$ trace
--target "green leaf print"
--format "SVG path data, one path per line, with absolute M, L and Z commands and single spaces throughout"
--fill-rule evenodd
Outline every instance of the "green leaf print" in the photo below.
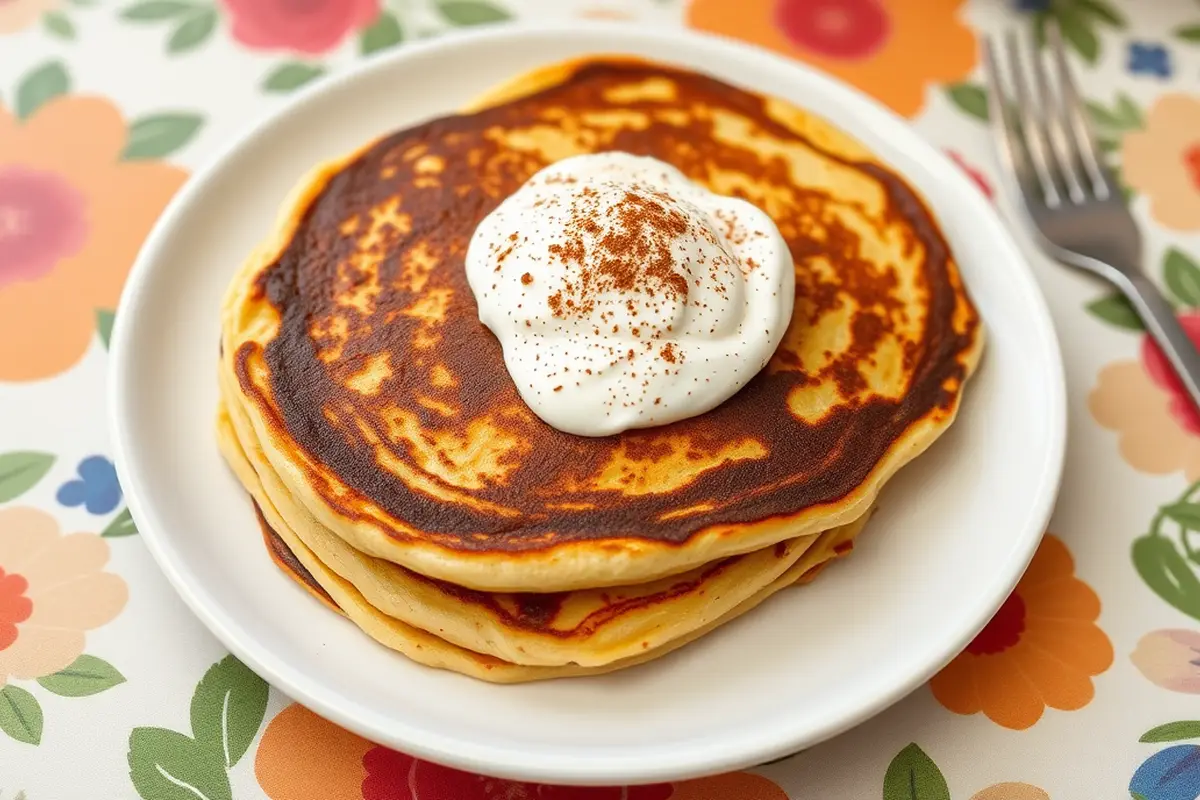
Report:
M 104 529 L 100 535 L 103 538 L 115 538 L 139 534 L 135 521 L 132 517 L 131 513 L 127 507 L 121 511 Z
M 1126 130 L 1134 130 L 1143 128 L 1145 123 L 1144 115 L 1130 96 L 1124 93 L 1117 93 L 1116 108 L 1118 118 Z
M 402 29 L 395 15 L 387 11 L 383 11 L 372 25 L 365 29 L 360 36 L 360 54 L 365 55 L 392 47 L 402 42 L 404 37 Z
M 82 697 L 98 694 L 126 681 L 125 677 L 107 661 L 91 655 L 83 654 L 67 667 L 55 673 L 39 678 L 38 683 L 47 690 L 55 694 L 66 697 Z
M 1085 307 L 1088 312 L 1107 323 L 1126 330 L 1135 331 L 1144 331 L 1144 326 L 1139 316 L 1123 295 L 1113 294 L 1090 303 Z
M 258 732 L 264 718 L 269 692 L 268 685 L 233 656 L 229 655 L 213 665 L 199 682 L 193 694 L 190 709 L 191 737 L 172 730 L 155 727 L 136 727 L 130 736 L 128 758 L 131 779 L 140 796 L 146 800 L 232 800 L 227 770 L 237 764 L 246 753 Z
M 101 309 L 96 310 L 96 322 L 97 332 L 105 349 L 109 348 L 115 316 L 115 312 L 111 310 Z
M 1164 516 L 1176 522 L 1187 530 L 1200 532 L 1200 503 L 1182 501 L 1165 506 L 1161 510 Z
M 1139 130 L 1144 127 L 1144 115 L 1133 100 L 1126 93 L 1117 93 L 1112 106 L 1108 107 L 1098 101 L 1090 100 L 1085 101 L 1091 119 L 1098 131 L 1100 138 L 1120 136 L 1132 131 Z
M 1110 110 L 1100 103 L 1092 100 L 1087 100 L 1085 103 L 1093 123 L 1098 127 L 1104 129 L 1120 130 L 1124 127 L 1121 120 L 1115 112 Z
M 1164 280 L 1167 286 L 1175 297 L 1184 305 L 1190 308 L 1200 307 L 1200 266 L 1185 254 L 1177 249 L 1171 248 L 1164 258 L 1163 266 Z
M 946 87 L 947 94 L 954 105 L 967 114 L 981 120 L 985 121 L 989 119 L 988 101 L 986 90 L 981 85 L 969 83 L 960 83 Z
M 236 765 L 249 748 L 263 721 L 270 691 L 267 683 L 230 654 L 211 667 L 197 686 L 192 699 L 190 712 L 192 732 L 198 743 L 218 753 L 223 764 L 228 768 Z
M 1098 58 L 1100 49 L 1099 41 L 1090 18 L 1080 11 L 1078 7 L 1065 6 L 1055 13 L 1064 41 L 1090 64 L 1095 64 Z
M 1200 44 L 1200 23 L 1193 25 L 1186 25 L 1175 30 L 1175 36 L 1181 40 L 1189 43 Z
M 442 0 L 438 5 L 439 10 L 450 23 L 456 26 L 468 26 L 505 21 L 511 19 L 511 14 L 504 9 L 484 0 Z
M 19 742 L 35 745 L 40 744 L 43 728 L 43 715 L 40 705 L 34 696 L 24 689 L 8 684 L 0 692 L 0 730 Z
M 177 17 L 195 9 L 195 3 L 178 0 L 147 0 L 125 8 L 120 15 L 122 19 L 133 21 L 155 21 Z
M 1161 535 L 1147 534 L 1135 540 L 1132 549 L 1132 557 L 1136 570 L 1149 587 L 1162 599 L 1179 610 L 1200 621 L 1200 582 L 1173 541 Z
M 56 461 L 55 456 L 46 453 L 23 451 L 0 454 L 0 502 L 6 502 L 17 498 L 35 486 L 48 472 Z
M 1100 54 L 1100 43 L 1097 31 L 1098 25 L 1122 30 L 1127 24 L 1125 18 L 1109 0 L 1052 0 L 1047 9 L 1034 15 L 1034 30 L 1037 41 L 1043 46 L 1046 41 L 1048 28 L 1051 21 L 1056 21 L 1066 45 L 1075 51 L 1091 64 L 1095 64 Z
M 128 758 L 131 779 L 135 789 L 144 800 L 232 800 L 232 790 L 224 766 L 216 752 L 177 732 L 161 728 L 142 727 L 134 729 L 130 736 Z
M 325 68 L 318 64 L 312 64 L 300 62 L 289 62 L 279 66 L 266 77 L 263 84 L 263 89 L 270 92 L 286 92 L 291 91 L 319 77 L 324 74 Z
M 1106 0 L 1074 0 L 1081 11 L 1110 25 L 1117 28 L 1123 28 L 1127 24 L 1125 18 Z
M 164 113 L 140 118 L 132 122 L 129 127 L 127 143 L 121 154 L 122 161 L 163 158 L 173 153 L 185 145 L 191 140 L 202 125 L 203 119 L 200 115 L 185 113 Z
M 883 800 L 951 800 L 948 786 L 939 768 L 917 744 L 911 743 L 897 754 L 889 765 L 884 778 Z
M 53 11 L 47 13 L 43 16 L 42 21 L 47 30 L 54 35 L 67 40 L 75 39 L 76 33 L 74 26 L 66 15 L 61 12 Z
M 26 119 L 35 113 L 39 108 L 52 99 L 68 92 L 70 87 L 70 80 L 65 68 L 61 62 L 49 62 L 28 73 L 19 83 L 16 94 L 15 110 L 18 119 Z
M 1179 741 L 1200 738 L 1200 721 L 1191 720 L 1172 722 L 1157 726 L 1149 730 L 1139 738 L 1139 742 L 1148 743 L 1155 743 Z
M 172 54 L 184 53 L 197 47 L 209 38 L 215 28 L 218 17 L 216 8 L 199 8 L 183 20 L 173 31 L 167 42 L 167 51 Z

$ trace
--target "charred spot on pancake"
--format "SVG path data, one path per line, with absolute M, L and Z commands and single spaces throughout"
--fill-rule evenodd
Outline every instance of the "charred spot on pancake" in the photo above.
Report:
M 968 372 L 964 357 L 976 345 L 978 319 L 972 307 L 962 321 L 962 294 L 949 249 L 922 199 L 893 172 L 871 161 L 853 161 L 827 151 L 770 115 L 762 98 L 697 73 L 630 61 L 597 60 L 581 65 L 554 86 L 488 109 L 437 119 L 391 134 L 359 153 L 317 192 L 280 256 L 256 276 L 256 289 L 280 317 L 278 332 L 260 352 L 269 386 L 259 392 L 237 352 L 237 377 L 248 397 L 261 394 L 269 419 L 328 476 L 309 475 L 325 502 L 353 520 L 369 502 L 411 535 L 464 551 L 538 551 L 576 540 L 611 541 L 615 558 L 645 539 L 680 546 L 699 530 L 756 522 L 839 501 L 867 480 L 878 463 L 914 424 L 954 409 Z M 786 238 L 798 271 L 793 329 L 770 364 L 729 401 L 703 415 L 661 428 L 590 440 L 562 434 L 531 415 L 514 390 L 495 337 L 482 325 L 462 267 L 467 243 L 480 219 L 548 162 L 572 153 L 617 150 L 660 158 L 703 185 L 722 175 L 729 193 L 759 200 Z M 839 198 L 794 181 L 788 161 L 754 146 L 753 135 L 803 150 L 877 187 L 883 208 L 854 224 L 854 208 L 831 213 Z M 894 223 L 902 233 L 901 250 L 920 262 L 910 286 L 866 256 L 870 229 Z M 622 89 L 649 81 L 672 90 L 637 96 Z M 748 141 L 731 142 L 721 126 L 744 125 Z M 900 380 L 882 367 L 896 363 L 903 381 L 888 394 L 878 384 Z M 389 370 L 360 368 L 385 354 Z M 537 145 L 548 136 L 558 149 L 547 155 Z M 829 342 L 801 348 L 820 333 Z

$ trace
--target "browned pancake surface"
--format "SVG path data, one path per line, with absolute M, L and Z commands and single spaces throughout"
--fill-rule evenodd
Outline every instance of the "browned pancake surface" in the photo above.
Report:
M 924 253 L 916 285 L 926 312 L 918 335 L 901 340 L 906 389 L 896 397 L 871 394 L 864 373 L 884 337 L 909 320 L 893 274 L 861 258 L 860 235 L 824 213 L 831 197 L 795 183 L 786 164 L 720 140 L 716 119 L 726 110 L 778 141 L 801 141 L 799 133 L 775 120 L 758 97 L 699 74 L 636 62 L 592 60 L 550 88 L 491 109 L 437 119 L 388 136 L 368 148 L 330 179 L 306 212 L 285 250 L 258 277 L 257 290 L 281 316 L 279 332 L 264 349 L 249 341 L 235 357 L 241 389 L 292 441 L 353 491 L 322 493 L 327 503 L 349 519 L 360 518 L 359 499 L 368 501 L 425 538 L 452 549 L 476 551 L 534 550 L 573 540 L 637 537 L 675 544 L 712 525 L 756 522 L 836 502 L 860 486 L 909 427 L 931 416 L 951 416 L 969 370 L 967 354 L 977 346 L 978 317 L 965 301 L 949 249 L 924 204 L 905 182 L 877 164 L 826 156 L 880 184 L 886 197 L 885 219 L 901 220 L 911 239 L 904 247 Z M 668 426 L 598 439 L 566 435 L 539 421 L 520 400 L 493 335 L 480 324 L 462 262 L 476 223 L 535 172 L 562 155 L 608 149 L 658 157 L 706 186 L 718 173 L 751 176 L 786 199 L 765 205 L 789 244 L 798 269 L 794 326 L 770 365 L 722 407 Z M 816 322 L 849 299 L 854 300 L 850 347 L 811 370 L 793 347 Z M 788 408 L 794 393 L 825 383 L 839 398 L 819 419 L 803 419 Z M 556 155 L 514 145 L 544 127 L 569 130 L 573 149 Z M 659 96 L 631 98 L 622 88 L 650 81 L 670 87 Z M 270 388 L 263 393 L 250 377 L 249 360 L 265 364 Z M 452 501 L 400 477 L 406 471 L 453 494 Z M 665 466 L 675 476 L 664 491 L 645 471 Z M 832 262 L 836 276 L 809 266 L 818 258 Z M 638 123 L 612 125 L 612 116 L 633 112 Z

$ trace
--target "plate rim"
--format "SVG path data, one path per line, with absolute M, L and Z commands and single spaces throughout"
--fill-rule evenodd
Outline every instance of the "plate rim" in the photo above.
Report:
M 487 26 L 414 43 L 363 60 L 341 72 L 300 90 L 279 108 L 254 120 L 212 153 L 168 203 L 138 253 L 122 290 L 110 344 L 108 387 L 108 424 L 118 477 L 148 550 L 172 587 L 198 619 L 221 644 L 279 690 L 325 718 L 372 741 L 392 747 L 419 758 L 475 772 L 519 780 L 578 785 L 635 784 L 677 780 L 747 768 L 792 754 L 838 735 L 887 709 L 922 685 L 964 648 L 990 619 L 1016 585 L 1037 549 L 1058 497 L 1065 465 L 1067 432 L 1067 390 L 1061 347 L 1048 304 L 1018 243 L 997 212 L 950 160 L 893 111 L 850 85 L 805 64 L 729 38 L 683 28 L 654 28 L 602 21 L 560 23 L 517 22 Z M 684 745 L 647 756 L 567 756 L 551 761 L 518 748 L 465 743 L 391 718 L 385 727 L 343 709 L 340 691 L 310 677 L 230 626 L 234 619 L 203 597 L 173 548 L 130 456 L 137 448 L 125 410 L 134 392 L 128 362 L 140 299 L 173 229 L 186 221 L 191 205 L 203 196 L 224 163 L 310 101 L 345 90 L 365 76 L 394 69 L 404 61 L 499 40 L 544 36 L 610 37 L 615 51 L 630 38 L 649 43 L 666 41 L 680 47 L 762 62 L 764 71 L 805 73 L 807 81 L 824 84 L 825 91 L 905 140 L 897 147 L 939 172 L 949 186 L 941 189 L 976 207 L 987 220 L 990 236 L 1003 250 L 1031 318 L 1024 321 L 1047 343 L 1047 446 L 1038 493 L 1030 502 L 1029 528 L 1013 539 L 1013 558 L 1003 576 L 988 589 L 975 625 L 948 638 L 924 667 L 857 703 L 853 710 L 816 727 L 770 731 L 772 736 Z

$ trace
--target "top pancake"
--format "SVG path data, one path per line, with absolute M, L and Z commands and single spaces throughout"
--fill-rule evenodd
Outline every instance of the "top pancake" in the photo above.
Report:
M 434 577 L 490 591 L 552 591 L 640 582 L 849 522 L 867 510 L 882 483 L 950 425 L 982 345 L 982 329 L 939 228 L 919 196 L 861 145 L 811 114 L 695 73 L 630 59 L 596 58 L 549 67 L 504 85 L 470 112 L 432 120 L 390 135 L 308 174 L 285 205 L 275 232 L 251 257 L 231 287 L 224 310 L 222 348 L 266 452 L 288 488 L 326 525 L 359 549 Z M 462 267 L 466 245 L 478 221 L 540 168 L 568 155 L 609 150 L 655 156 L 717 193 L 741 196 L 772 215 L 797 264 L 793 322 L 770 365 L 730 400 L 707 414 L 660 427 L 603 438 L 568 436 L 539 421 L 520 400 L 493 335 L 481 323 Z

